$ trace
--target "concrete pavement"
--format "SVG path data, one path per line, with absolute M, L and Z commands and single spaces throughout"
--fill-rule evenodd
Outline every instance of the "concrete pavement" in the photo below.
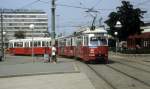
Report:
M 4 62 L 0 62 L 0 89 L 94 89 L 93 85 L 92 84 L 85 74 L 81 73 L 80 72 L 80 71 L 76 65 L 75 61 L 63 58 L 58 58 L 58 60 L 57 64 L 49 63 L 44 63 L 43 57 L 39 57 L 34 59 L 34 63 L 33 60 L 32 61 L 31 57 L 25 56 L 27 57 L 21 56 L 7 56 Z
M 46 75 L 30 76 L 20 77 L 4 78 L 0 79 L 0 89 L 94 89 L 93 85 L 91 83 L 85 74 L 79 73 L 70 73 L 68 74 L 58 74 Z

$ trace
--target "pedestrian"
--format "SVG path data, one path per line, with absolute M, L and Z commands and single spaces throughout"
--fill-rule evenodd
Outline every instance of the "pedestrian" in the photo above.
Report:
M 2 51 L 0 49 L 0 61 L 2 61 Z
M 139 54 L 140 51 L 138 50 L 141 49 L 141 46 L 138 44 L 137 43 L 135 49 L 136 47 L 136 54 Z
M 57 51 L 55 46 L 53 45 L 51 53 L 51 61 L 54 63 L 58 62 L 57 61 L 56 55 L 56 51 Z

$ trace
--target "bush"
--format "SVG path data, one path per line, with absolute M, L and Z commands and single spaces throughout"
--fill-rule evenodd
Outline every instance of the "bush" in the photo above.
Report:
M 141 48 L 143 49 L 128 49 L 120 51 L 118 52 L 129 54 L 150 54 L 150 49 L 146 48 Z

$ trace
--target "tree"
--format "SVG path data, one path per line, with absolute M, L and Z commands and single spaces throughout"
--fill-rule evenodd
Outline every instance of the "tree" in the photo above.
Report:
M 14 33 L 14 37 L 19 38 L 17 39 L 21 39 L 25 38 L 25 32 L 23 31 L 17 31 Z
M 145 12 L 140 10 L 139 8 L 135 8 L 134 10 L 133 5 L 131 5 L 129 1 L 122 1 L 122 6 L 118 7 L 117 8 L 117 12 L 111 12 L 108 17 L 110 18 L 104 22 L 110 27 L 110 29 L 108 33 L 113 36 L 114 36 L 114 32 L 118 32 L 117 38 L 118 36 L 119 40 L 125 40 L 129 37 L 128 36 L 136 34 L 140 34 L 142 30 L 142 29 L 139 28 L 143 25 L 144 25 L 144 22 L 140 19 L 142 19 Z M 115 26 L 117 21 L 120 21 L 122 26 L 120 29 L 116 29 Z

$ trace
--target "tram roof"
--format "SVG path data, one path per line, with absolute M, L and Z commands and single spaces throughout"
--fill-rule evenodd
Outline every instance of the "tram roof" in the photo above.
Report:
M 81 28 L 77 31 L 75 32 L 79 33 L 83 33 L 87 34 L 94 33 L 107 33 L 107 32 L 104 27 L 97 27 L 93 30 L 92 30 L 88 27 L 84 27 L 82 28 Z
M 11 42 L 18 42 L 23 41 L 24 42 L 28 41 L 32 41 L 32 38 L 28 38 L 24 39 L 13 39 L 8 41 Z M 45 38 L 37 37 L 35 38 L 34 36 L 33 40 L 36 41 L 42 41 L 51 40 L 51 38 Z
M 94 29 L 96 30 L 91 30 L 90 28 L 86 28 L 88 29 L 83 32 L 84 33 L 88 34 L 91 33 L 107 33 L 107 31 L 103 28 L 105 27 L 100 27 L 98 28 Z

